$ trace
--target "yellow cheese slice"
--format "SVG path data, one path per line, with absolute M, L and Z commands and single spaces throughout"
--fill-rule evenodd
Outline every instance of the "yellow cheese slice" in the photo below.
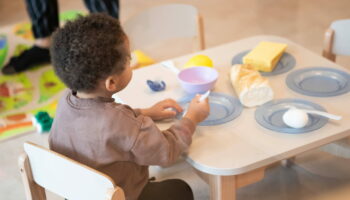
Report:
M 249 64 L 253 66 L 255 70 L 266 72 L 272 72 L 275 67 L 288 45 L 280 43 L 262 41 L 256 47 L 245 56 L 243 58 L 243 63 L 245 64 Z

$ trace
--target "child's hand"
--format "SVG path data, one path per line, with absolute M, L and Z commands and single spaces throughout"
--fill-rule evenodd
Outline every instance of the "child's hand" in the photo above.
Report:
M 196 97 L 192 99 L 192 100 L 189 105 L 187 112 L 184 117 L 185 117 L 191 120 L 195 123 L 197 124 L 206 119 L 209 114 L 210 109 L 207 97 L 205 100 L 201 101 L 200 100 L 201 95 L 196 95 Z
M 151 107 L 147 109 L 142 109 L 141 112 L 142 114 L 150 117 L 154 120 L 161 120 L 171 118 L 176 116 L 177 112 L 182 112 L 183 110 L 181 107 L 175 100 L 171 99 L 168 99 L 161 101 Z

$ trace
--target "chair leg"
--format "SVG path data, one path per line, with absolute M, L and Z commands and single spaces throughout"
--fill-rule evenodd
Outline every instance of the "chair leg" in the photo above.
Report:
M 125 200 L 125 195 L 122 189 L 118 187 L 115 188 L 108 191 L 108 195 L 107 200 Z
M 204 50 L 205 48 L 205 39 L 204 28 L 204 24 L 202 16 L 198 15 L 197 19 L 198 21 L 198 34 L 199 46 L 200 50 Z
M 34 182 L 30 165 L 28 157 L 26 154 L 24 154 L 20 156 L 18 162 L 22 179 L 24 185 L 26 197 L 27 200 L 46 200 L 46 198 L 45 189 Z
M 323 56 L 324 57 L 334 62 L 335 62 L 336 58 L 335 54 L 332 53 L 333 43 L 334 35 L 334 31 L 332 29 L 328 29 L 325 33 L 324 40 L 324 45 L 322 54 Z

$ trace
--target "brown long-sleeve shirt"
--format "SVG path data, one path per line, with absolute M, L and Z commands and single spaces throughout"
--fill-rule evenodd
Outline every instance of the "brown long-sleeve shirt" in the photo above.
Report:
M 140 114 L 139 110 L 134 110 L 125 105 L 115 103 L 113 98 L 80 99 L 71 92 L 67 92 L 60 101 L 50 134 L 49 141 L 51 149 L 75 160 L 98 170 L 110 176 L 118 186 L 122 187 L 128 200 L 137 199 L 148 179 L 148 165 L 158 165 L 165 166 L 172 163 L 189 147 L 195 127 L 192 121 L 185 118 L 177 122 L 167 130 L 163 131 L 159 130 L 151 118 Z

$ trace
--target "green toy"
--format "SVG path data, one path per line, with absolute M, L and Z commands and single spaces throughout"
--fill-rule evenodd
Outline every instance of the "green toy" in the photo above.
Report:
M 40 111 L 36 114 L 35 114 L 32 121 L 33 121 L 33 125 L 36 127 L 38 132 L 41 133 L 46 133 L 50 131 L 53 122 L 53 118 L 49 116 L 50 115 L 46 112 Z
M 60 21 L 67 22 L 67 21 L 71 21 L 76 19 L 80 16 L 82 16 L 86 15 L 86 14 L 80 11 L 73 10 L 69 10 L 67 11 L 61 12 L 59 16 Z

